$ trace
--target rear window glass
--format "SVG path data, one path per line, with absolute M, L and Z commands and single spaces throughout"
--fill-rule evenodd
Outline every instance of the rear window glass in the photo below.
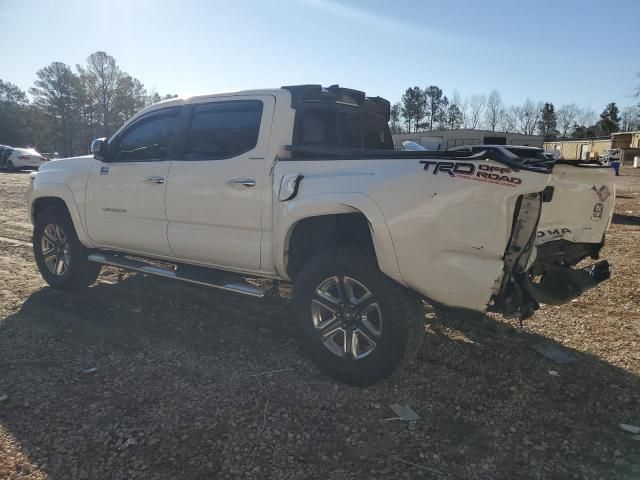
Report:
M 319 109 L 308 109 L 298 114 L 297 122 L 298 132 L 297 130 L 296 144 L 303 145 L 315 145 L 338 146 L 337 133 L 337 120 L 335 110 Z
M 190 127 L 185 155 L 185 160 L 208 160 L 234 157 L 250 151 L 256 146 L 258 139 L 263 106 L 261 101 L 230 101 L 203 105 L 196 107 Z
M 360 117 L 357 113 L 338 112 L 338 122 L 340 141 L 340 146 L 352 148 L 361 148 L 362 145 Z
M 393 149 L 394 147 L 391 135 L 387 122 L 381 116 L 366 113 L 362 115 L 363 127 L 363 136 L 364 148 L 369 149 Z
M 294 140 L 294 145 L 301 146 L 315 146 L 338 147 L 357 149 L 365 148 L 370 149 L 394 149 L 392 140 L 387 122 L 381 116 L 365 111 L 355 109 L 351 110 L 344 110 L 333 108 L 307 108 L 297 112 Z

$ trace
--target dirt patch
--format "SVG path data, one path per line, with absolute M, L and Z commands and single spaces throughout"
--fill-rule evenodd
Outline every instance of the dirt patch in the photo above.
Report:
M 617 185 L 620 196 L 603 255 L 612 262 L 613 279 L 566 306 L 542 308 L 517 334 L 515 324 L 498 317 L 466 318 L 425 308 L 425 341 L 418 358 L 401 377 L 365 390 L 337 384 L 319 373 L 298 349 L 286 295 L 265 303 L 156 279 L 106 269 L 96 285 L 81 295 L 62 294 L 47 287 L 36 270 L 29 243 L 31 234 L 24 202 L 29 175 L 0 173 L 0 478 L 60 479 L 289 478 L 583 479 L 640 479 L 640 444 L 618 428 L 618 422 L 640 425 L 640 246 L 640 172 L 625 167 Z M 529 348 L 540 341 L 563 347 L 578 361 L 558 366 Z M 392 421 L 391 403 L 407 404 L 422 417 L 415 423 Z

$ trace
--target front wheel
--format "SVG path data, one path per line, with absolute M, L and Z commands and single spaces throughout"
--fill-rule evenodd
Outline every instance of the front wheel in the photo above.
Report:
M 387 378 L 407 364 L 416 354 L 424 334 L 424 322 L 419 299 L 408 290 L 381 273 L 372 254 L 356 247 L 343 247 L 325 251 L 312 257 L 298 274 L 294 291 L 294 303 L 304 345 L 317 366 L 327 374 L 343 382 L 362 385 L 371 384 Z
M 72 222 L 67 212 L 59 208 L 48 208 L 37 214 L 34 224 L 33 249 L 37 265 L 43 278 L 51 287 L 64 290 L 72 290 L 81 289 L 94 283 L 99 275 L 101 266 L 88 260 L 88 252 L 78 239 Z

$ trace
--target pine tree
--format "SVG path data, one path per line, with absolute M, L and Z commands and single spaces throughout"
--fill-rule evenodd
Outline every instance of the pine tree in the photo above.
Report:
M 425 113 L 424 106 L 424 95 L 422 89 L 416 86 L 406 90 L 402 97 L 402 107 L 401 112 L 407 123 L 407 128 L 408 132 L 411 132 L 411 124 L 413 120 L 414 130 L 416 132 Z
M 619 110 L 616 104 L 612 102 L 608 104 L 600 115 L 599 127 L 601 131 L 604 135 L 609 135 L 618 131 L 620 121 Z
M 540 117 L 538 121 L 538 128 L 541 135 L 546 139 L 552 139 L 558 136 L 557 126 L 557 120 L 555 110 L 553 104 L 549 102 L 546 102 L 540 112 Z

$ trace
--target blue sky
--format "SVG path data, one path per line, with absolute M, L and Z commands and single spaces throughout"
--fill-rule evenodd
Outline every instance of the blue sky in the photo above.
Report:
M 3 32 L 0 42 L 0 78 L 27 89 L 32 85 L 36 70 L 56 60 L 74 66 L 96 50 L 104 50 L 115 57 L 123 69 L 160 93 L 199 94 L 304 83 L 339 84 L 397 101 L 406 87 L 437 85 L 450 95 L 455 88 L 464 96 L 499 89 L 506 103 L 522 103 L 527 96 L 535 100 L 591 105 L 598 113 L 611 100 L 623 106 L 638 102 L 632 95 L 640 80 L 639 30 L 640 0 L 614 0 L 604 3 L 584 0 L 528 1 L 486 0 L 482 1 L 334 0 L 238 0 L 225 2 L 198 0 L 108 0 L 0 0 L 0 20 Z

